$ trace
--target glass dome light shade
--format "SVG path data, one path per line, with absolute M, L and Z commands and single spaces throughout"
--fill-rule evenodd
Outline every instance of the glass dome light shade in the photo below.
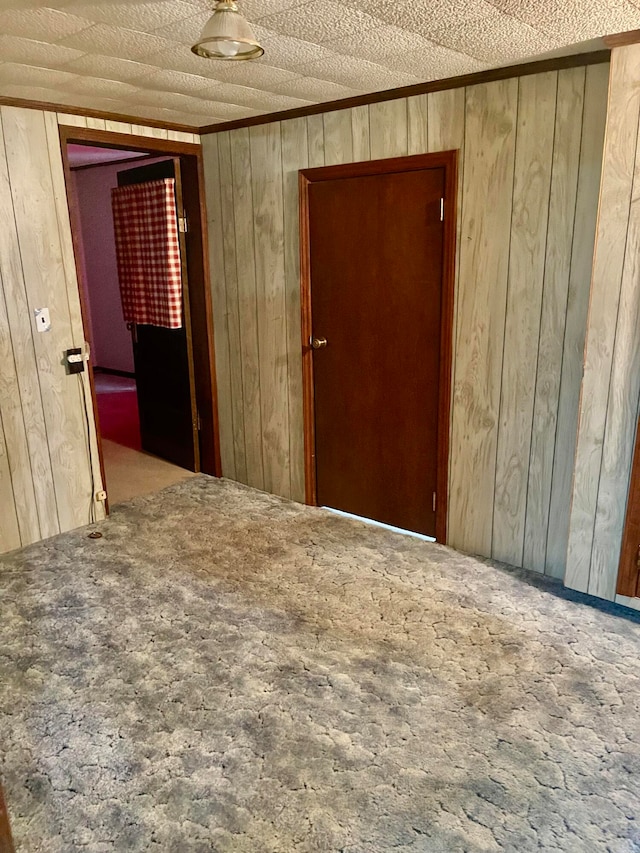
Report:
M 256 58 L 263 55 L 264 51 L 257 41 L 248 23 L 240 13 L 234 0 L 219 0 L 211 17 L 204 27 L 199 40 L 191 49 L 195 54 L 204 58 L 226 60 L 243 60 Z

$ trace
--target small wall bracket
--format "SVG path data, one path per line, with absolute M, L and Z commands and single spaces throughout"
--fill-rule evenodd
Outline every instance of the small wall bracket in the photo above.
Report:
M 69 348 L 64 353 L 64 360 L 68 375 L 84 372 L 85 368 L 85 361 L 87 357 L 84 355 L 81 348 Z

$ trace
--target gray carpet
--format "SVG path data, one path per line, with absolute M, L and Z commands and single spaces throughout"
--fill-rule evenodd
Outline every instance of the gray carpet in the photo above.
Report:
M 447 549 L 202 476 L 117 508 L 97 541 L 88 539 L 86 528 L 0 559 L 0 767 L 19 851 L 144 851 L 245 853 L 419 851 L 640 851 L 640 626 L 636 615 L 615 607 L 597 608 L 536 577 L 461 555 Z

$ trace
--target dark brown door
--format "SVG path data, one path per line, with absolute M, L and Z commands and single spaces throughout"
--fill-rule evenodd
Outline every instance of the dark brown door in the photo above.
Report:
M 627 506 L 626 518 L 621 551 L 617 589 L 618 594 L 630 597 L 640 597 L 640 423 L 639 421 L 636 436 L 636 441 Z
M 181 231 L 180 237 L 182 262 L 183 324 L 181 329 L 171 329 L 148 325 L 135 325 L 132 329 L 133 345 L 142 449 L 192 471 L 199 470 L 198 420 L 194 376 L 191 325 L 184 236 Z M 167 178 L 176 178 L 176 215 L 183 217 L 180 163 L 178 157 L 146 166 L 120 171 L 118 175 L 118 185 L 123 186 Z
M 313 352 L 317 503 L 435 537 L 435 495 L 437 487 L 441 313 L 443 272 L 443 227 L 440 204 L 445 191 L 444 167 L 313 182 L 308 189 L 312 333 L 324 345 Z

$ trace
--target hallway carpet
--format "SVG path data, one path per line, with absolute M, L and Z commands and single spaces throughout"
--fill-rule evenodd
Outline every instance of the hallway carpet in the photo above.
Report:
M 540 851 L 629 853 L 640 850 L 640 614 L 598 605 L 535 576 L 215 479 L 200 476 L 118 507 L 101 527 L 103 538 L 91 541 L 85 528 L 0 559 L 0 768 L 19 852 L 158 851 L 162 853 L 372 853 L 432 851 Z
M 105 471 L 106 487 L 111 508 L 122 502 L 127 501 L 139 496 L 155 493 L 168 486 L 197 475 L 192 472 L 146 452 L 135 450 L 112 441 L 103 439 L 102 446 Z

